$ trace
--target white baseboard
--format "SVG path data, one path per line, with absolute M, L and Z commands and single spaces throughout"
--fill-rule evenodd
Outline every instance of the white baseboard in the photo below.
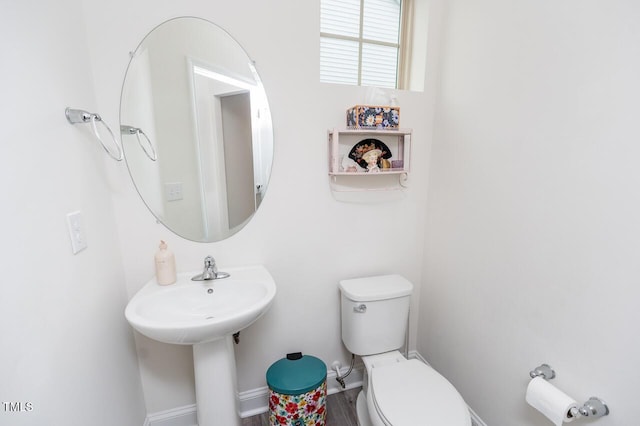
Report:
M 144 423 L 144 426 L 197 426 L 197 415 L 196 404 L 185 406 L 150 414 L 147 417 Z
M 471 407 L 468 407 L 471 416 L 472 422 L 472 426 L 488 426 L 484 422 L 474 411 Z M 427 361 L 419 352 L 415 351 L 410 351 L 409 354 L 409 358 L 414 358 L 418 359 L 424 363 L 428 365 L 430 365 Z
M 269 390 L 267 386 L 239 393 L 238 397 L 240 416 L 242 418 L 254 416 L 268 411 L 268 400 Z
M 146 419 L 143 426 L 197 426 L 197 417 L 196 404 L 190 405 L 155 413 L 149 414 Z M 268 411 L 269 388 L 267 386 L 238 393 L 240 417 L 244 418 L 264 413 Z M 363 365 L 355 366 L 349 377 L 345 379 L 346 385 L 346 389 L 356 388 L 362 386 L 363 370 Z M 336 379 L 336 371 L 327 371 L 327 393 L 332 394 L 343 391 Z M 347 369 L 341 370 L 341 374 L 346 373 Z
M 469 407 L 469 411 L 471 415 L 472 421 L 472 426 L 487 426 L 481 418 Z
M 266 386 L 264 387 L 238 393 L 240 416 L 243 418 L 263 413 L 268 411 L 268 404 L 269 390 Z M 350 375 L 345 379 L 346 389 L 356 388 L 362 386 L 363 372 L 363 365 L 355 366 Z M 337 375 L 335 371 L 327 371 L 327 394 L 329 395 L 343 391 L 340 385 L 335 379 Z M 340 373 L 344 375 L 349 368 L 342 368 Z
M 197 417 L 196 404 L 184 406 L 160 412 L 149 414 L 146 419 L 143 426 L 197 426 Z M 264 413 L 268 411 L 269 388 L 267 386 L 242 392 L 237 395 L 239 404 L 240 417 L 244 418 Z M 363 374 L 363 364 L 355 366 L 349 376 L 345 379 L 346 385 L 346 389 L 352 389 L 362 386 Z M 337 374 L 332 370 L 327 372 L 327 392 L 329 395 L 344 391 L 335 379 Z M 472 419 L 472 426 L 487 426 L 471 408 L 469 408 Z M 418 359 L 428 365 L 430 365 L 423 356 L 416 351 L 410 351 L 408 355 L 410 359 Z M 344 375 L 349 368 L 342 368 L 340 373 Z
M 348 377 L 344 379 L 345 381 L 346 388 L 342 389 L 341 385 L 335 380 L 337 375 L 335 371 L 332 370 L 327 372 L 327 391 L 328 395 L 334 394 L 346 390 L 361 387 L 364 375 L 364 367 L 363 363 L 358 365 L 355 365 L 352 371 Z M 343 375 L 348 371 L 348 367 L 340 368 L 340 374 Z
M 430 365 L 424 357 L 418 352 L 414 350 L 408 352 L 408 358 L 411 359 L 417 359 L 427 365 Z

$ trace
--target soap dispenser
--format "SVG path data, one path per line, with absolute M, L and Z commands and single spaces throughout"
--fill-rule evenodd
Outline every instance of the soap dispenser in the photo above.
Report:
M 159 249 L 155 255 L 155 260 L 156 280 L 159 285 L 169 285 L 175 283 L 177 279 L 175 261 L 175 255 L 169 250 L 165 241 L 161 240 L 160 242 Z

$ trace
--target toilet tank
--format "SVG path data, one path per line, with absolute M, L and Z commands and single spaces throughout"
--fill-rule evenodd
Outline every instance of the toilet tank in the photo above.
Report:
M 405 336 L 409 312 L 410 298 L 413 287 L 412 283 L 400 275 L 386 275 L 345 280 L 340 281 L 339 286 L 341 293 L 342 340 L 349 351 L 360 356 L 371 355 L 396 350 L 402 347 L 405 341 Z

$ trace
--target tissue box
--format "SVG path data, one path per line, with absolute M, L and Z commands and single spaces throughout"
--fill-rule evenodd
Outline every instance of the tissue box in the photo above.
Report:
M 399 107 L 393 106 L 379 106 L 357 105 L 347 110 L 347 127 L 353 128 L 376 129 L 397 129 L 399 126 Z

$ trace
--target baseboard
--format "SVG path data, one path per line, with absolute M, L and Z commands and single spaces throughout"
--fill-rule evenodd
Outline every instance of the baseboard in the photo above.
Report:
M 269 390 L 266 386 L 264 387 L 238 393 L 240 416 L 243 418 L 248 417 L 263 413 L 268 411 L 268 404 Z M 343 391 L 343 390 L 356 388 L 362 386 L 363 372 L 363 365 L 355 366 L 350 374 L 345 380 L 346 388 L 342 389 L 340 385 L 335 379 L 338 374 L 334 371 L 327 371 L 327 393 L 329 395 Z M 340 374 L 345 374 L 349 368 L 342 368 Z
M 472 426 L 487 426 L 481 418 L 469 407 L 470 415 L 471 413 L 472 422 Z
M 193 404 L 159 412 L 150 414 L 145 418 L 144 426 L 197 426 L 197 414 L 196 405 Z
M 244 418 L 260 414 L 268 411 L 268 400 L 269 390 L 267 386 L 239 393 L 238 398 L 240 417 Z
M 143 426 L 197 426 L 197 416 L 196 405 L 193 404 L 148 415 L 144 422 Z M 268 411 L 269 390 L 267 386 L 238 393 L 240 417 L 244 418 L 264 413 Z M 329 395 L 362 386 L 363 374 L 363 364 L 355 365 L 349 376 L 345 379 L 346 389 L 342 389 L 339 383 L 335 380 L 337 373 L 333 370 L 327 372 L 327 392 Z M 487 426 L 473 410 L 469 406 L 469 410 L 472 420 L 472 426 Z M 407 356 L 411 359 L 418 359 L 428 365 L 430 365 L 423 356 L 416 351 L 410 351 Z M 340 373 L 345 374 L 349 368 L 342 368 Z
M 337 375 L 336 371 L 328 371 L 327 376 L 327 392 L 329 395 L 362 386 L 364 374 L 364 365 L 360 363 L 359 365 L 355 365 L 349 376 L 344 379 L 346 387 L 343 389 L 336 379 Z M 348 371 L 348 367 L 340 368 L 340 374 L 343 375 Z
M 424 357 L 418 352 L 414 350 L 408 352 L 408 358 L 411 359 L 417 359 L 427 365 L 430 365 Z
M 143 426 L 197 426 L 197 417 L 196 404 L 189 405 L 151 414 L 147 416 Z M 269 388 L 267 386 L 246 391 L 238 394 L 240 417 L 244 418 L 264 413 L 268 411 Z M 356 388 L 362 386 L 363 372 L 363 366 L 359 365 L 354 367 L 350 375 L 345 379 L 346 385 L 346 389 Z M 335 379 L 338 374 L 334 371 L 327 371 L 327 393 L 332 394 L 340 392 L 344 390 Z M 346 368 L 339 372 L 344 375 L 348 369 Z
M 471 407 L 468 407 L 471 416 L 472 422 L 472 426 L 488 426 L 484 422 L 474 411 Z M 430 365 L 427 361 L 419 352 L 415 351 L 410 351 L 409 354 L 409 359 L 413 358 L 418 359 L 422 362 L 428 365 Z

